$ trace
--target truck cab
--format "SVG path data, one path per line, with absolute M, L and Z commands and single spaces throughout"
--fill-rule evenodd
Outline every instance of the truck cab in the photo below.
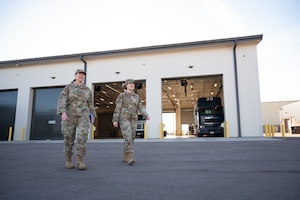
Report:
M 224 115 L 223 106 L 221 105 L 221 101 L 220 97 L 208 97 L 206 98 L 199 98 L 196 104 L 194 117 L 195 117 L 196 130 L 195 135 L 196 133 L 198 137 L 203 137 L 204 135 L 211 136 L 224 136 L 223 123 L 224 119 Z

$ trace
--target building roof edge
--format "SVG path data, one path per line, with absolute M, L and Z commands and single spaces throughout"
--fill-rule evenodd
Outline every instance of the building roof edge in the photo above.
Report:
M 54 56 L 42 57 L 23 59 L 0 61 L 0 67 L 10 67 L 25 64 L 44 63 L 56 61 L 64 61 L 77 59 L 77 57 L 79 61 L 81 57 L 88 58 L 88 57 L 103 56 L 128 53 L 153 51 L 162 50 L 181 48 L 185 48 L 197 46 L 221 45 L 224 44 L 237 42 L 238 43 L 254 41 L 258 43 L 262 40 L 263 36 L 262 34 L 258 35 L 255 35 L 229 38 L 219 39 L 200 41 L 191 42 L 179 43 L 160 45 L 140 47 L 131 48 L 114 50 L 102 51 L 82 53 L 63 55 Z

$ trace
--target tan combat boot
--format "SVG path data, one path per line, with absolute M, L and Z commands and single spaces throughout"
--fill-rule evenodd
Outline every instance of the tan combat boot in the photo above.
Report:
M 127 155 L 127 162 L 130 166 L 131 165 L 135 163 L 135 161 L 133 157 L 133 153 L 131 152 L 126 153 Z
M 88 166 L 84 163 L 82 158 L 84 157 L 80 156 L 77 156 L 77 168 L 81 170 L 85 170 L 87 167 Z
M 123 152 L 123 156 L 122 161 L 124 162 L 128 162 L 128 158 L 127 153 Z
M 73 166 L 71 155 L 66 155 L 65 158 L 66 156 L 66 160 L 65 167 L 68 169 L 73 169 L 74 168 L 74 164 Z

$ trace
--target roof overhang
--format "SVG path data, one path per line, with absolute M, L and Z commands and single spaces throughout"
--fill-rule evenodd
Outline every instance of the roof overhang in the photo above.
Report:
M 115 50 L 103 51 L 84 53 L 64 55 L 45 57 L 34 58 L 14 60 L 0 61 L 0 67 L 12 67 L 28 65 L 58 62 L 66 61 L 79 60 L 82 58 L 86 59 L 96 57 L 104 57 L 118 55 L 134 54 L 138 53 L 160 51 L 166 51 L 170 50 L 192 48 L 197 47 L 216 46 L 220 46 L 233 44 L 246 43 L 253 42 L 257 44 L 262 40 L 263 35 L 261 33 L 260 35 L 256 35 L 240 37 L 229 38 L 212 40 L 200 41 L 192 42 L 180 43 L 161 45 L 141 47 L 124 49 Z

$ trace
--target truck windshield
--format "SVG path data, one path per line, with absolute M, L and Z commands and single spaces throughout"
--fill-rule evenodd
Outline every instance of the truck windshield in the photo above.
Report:
M 216 108 L 218 109 L 199 109 L 200 114 L 216 114 L 223 113 L 223 109 L 220 107 Z

